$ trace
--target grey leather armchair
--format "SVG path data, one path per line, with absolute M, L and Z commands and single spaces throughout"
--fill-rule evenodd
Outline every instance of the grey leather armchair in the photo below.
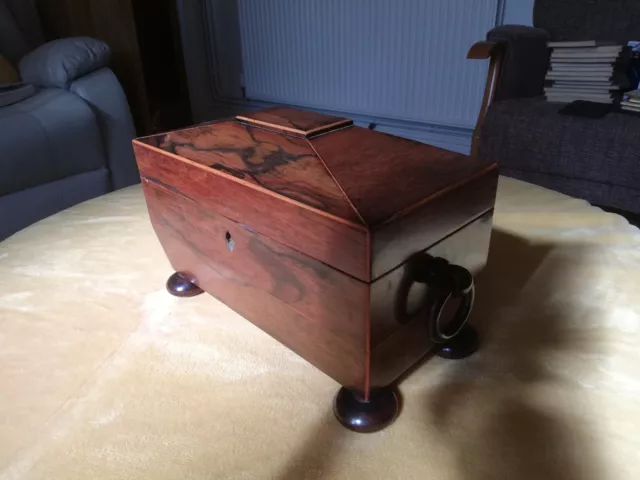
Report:
M 32 0 L 0 0 L 0 53 L 19 68 L 22 80 L 37 87 L 34 95 L 19 102 L 0 108 L 0 240 L 38 220 L 80 202 L 138 182 L 139 177 L 131 144 L 135 131 L 128 103 L 120 84 L 108 66 L 110 51 L 106 43 L 86 37 L 63 39 L 44 43 L 37 12 Z

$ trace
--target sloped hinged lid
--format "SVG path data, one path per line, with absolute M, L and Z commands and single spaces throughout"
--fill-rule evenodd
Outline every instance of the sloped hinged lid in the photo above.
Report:
M 436 147 L 352 125 L 349 119 L 289 108 L 274 108 L 239 116 L 235 119 L 217 122 L 146 138 L 141 141 L 206 166 L 346 221 L 372 229 L 460 185 L 496 165 Z
M 201 168 L 214 171 L 239 187 L 260 190 L 253 196 L 249 191 L 244 198 L 249 206 L 236 205 L 233 197 L 218 200 L 228 204 L 220 206 L 229 218 L 364 281 L 371 281 L 403 262 L 409 254 L 408 230 L 415 221 L 412 212 L 420 213 L 422 219 L 427 208 L 432 225 L 428 238 L 420 235 L 420 243 L 436 242 L 493 207 L 497 173 L 495 164 L 410 140 L 355 126 L 349 119 L 287 108 L 276 108 L 137 140 Z M 309 233 L 303 241 L 281 222 L 292 221 Z M 265 194 L 271 198 L 269 210 L 251 202 L 263 203 Z M 188 181 L 207 182 L 207 177 L 194 173 Z M 169 181 L 173 178 L 157 170 L 152 171 Z M 261 211 L 259 218 L 253 215 L 253 211 Z M 209 197 L 205 196 L 198 201 L 207 202 Z M 169 162 L 162 168 L 171 169 Z
M 353 124 L 352 120 L 345 118 L 328 115 L 319 113 L 288 108 L 273 108 L 236 116 L 236 120 L 246 124 L 264 128 L 278 132 L 303 138 L 307 138 L 325 133 L 337 129 L 346 127 Z
M 292 134 L 305 139 L 320 165 L 326 170 L 324 183 L 335 182 L 345 198 L 346 203 L 352 207 L 359 221 L 369 227 L 374 227 L 455 186 L 485 169 L 490 163 L 472 159 L 466 156 L 432 146 L 371 130 L 354 126 L 349 119 L 287 108 L 274 108 L 236 117 L 243 124 L 256 126 L 288 135 Z M 294 183 L 299 180 L 296 174 L 287 177 Z M 295 174 L 293 169 L 286 172 Z

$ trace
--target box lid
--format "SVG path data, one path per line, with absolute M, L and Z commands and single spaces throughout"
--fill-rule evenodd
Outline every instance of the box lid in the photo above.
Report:
M 381 231 L 396 219 L 426 204 L 436 205 L 436 200 L 495 169 L 495 164 L 410 140 L 354 126 L 349 119 L 286 108 L 276 108 L 241 116 L 237 118 L 145 138 L 138 141 L 205 168 L 250 187 L 284 199 L 308 210 L 310 215 L 318 214 L 365 233 L 366 251 L 371 248 L 371 236 L 367 232 Z M 332 261 L 334 254 L 322 251 L 322 246 L 313 251 L 308 246 L 309 254 L 317 258 L 325 254 L 324 261 L 365 280 L 372 280 L 370 259 L 360 260 L 357 267 L 343 267 L 344 260 Z M 267 233 L 273 237 L 286 238 L 285 233 L 270 228 Z
M 247 124 L 265 128 L 276 131 L 295 136 L 307 138 L 333 130 L 349 126 L 353 124 L 352 120 L 345 118 L 307 111 L 288 108 L 271 108 L 236 116 L 237 120 Z
M 289 108 L 274 108 L 239 116 L 235 120 L 218 122 L 147 138 L 142 141 L 250 183 L 342 219 L 372 228 L 408 211 L 495 165 L 422 143 L 354 126 L 349 119 Z

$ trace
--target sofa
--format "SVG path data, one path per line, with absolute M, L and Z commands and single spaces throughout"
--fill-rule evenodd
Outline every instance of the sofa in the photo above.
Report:
M 0 108 L 0 240 L 41 219 L 80 202 L 140 182 L 131 143 L 135 135 L 135 129 L 126 97 L 116 77 L 108 67 L 110 48 L 101 41 L 84 37 L 60 39 L 45 43 L 34 0 L 0 0 L 0 54 L 19 70 L 21 81 L 35 86 L 35 94 L 18 102 Z
M 499 45 L 502 59 L 494 100 L 487 109 L 478 138 L 478 152 L 482 156 L 499 162 L 503 174 L 587 200 L 593 204 L 624 212 L 640 213 L 640 115 L 612 112 L 598 119 L 557 114 L 564 104 L 547 102 L 542 94 L 549 57 L 548 40 L 614 40 L 619 41 L 640 40 L 640 0 L 536 0 L 534 8 L 534 27 L 515 25 L 500 26 L 489 32 L 485 44 Z

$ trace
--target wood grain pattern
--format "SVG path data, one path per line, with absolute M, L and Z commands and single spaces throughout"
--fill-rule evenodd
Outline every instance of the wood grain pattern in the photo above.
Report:
M 371 264 L 371 275 L 374 280 L 382 276 L 405 261 L 412 254 L 433 245 L 468 223 L 472 219 L 477 218 L 494 207 L 498 181 L 498 169 L 490 165 L 488 171 L 477 174 L 466 182 L 462 182 L 442 195 L 437 197 L 391 222 L 386 223 L 375 229 L 372 233 Z
M 331 176 L 305 140 L 283 135 L 231 121 L 196 128 L 176 131 L 159 136 L 154 141 L 159 148 L 260 186 L 266 189 L 326 212 L 360 224 L 360 218 Z
M 365 334 L 368 297 L 368 285 L 352 278 L 276 242 L 253 232 L 232 221 L 201 207 L 195 202 L 145 180 L 143 186 L 151 220 L 157 235 L 175 271 L 189 272 L 199 286 L 222 301 L 339 382 L 364 391 L 366 357 L 365 352 Z
M 463 155 L 413 141 L 357 127 L 352 127 L 308 140 L 312 145 L 367 225 L 371 228 L 402 215 L 416 205 L 451 185 L 471 177 L 487 168 L 492 163 L 468 158 Z
M 233 220 L 253 230 L 361 280 L 367 281 L 370 277 L 369 266 L 366 249 L 368 234 L 365 228 L 350 223 L 337 217 L 331 217 L 315 209 L 306 208 L 283 197 L 277 197 L 265 190 L 231 176 L 223 172 L 219 172 L 197 163 L 172 156 L 135 141 L 134 148 L 142 177 L 195 201 L 203 207 Z
M 371 388 L 388 385 L 393 382 L 404 372 L 428 353 L 434 346 L 430 338 L 426 324 L 426 307 L 424 303 L 427 293 L 427 287 L 417 283 L 410 291 L 406 310 L 411 313 L 410 319 L 402 319 L 403 323 L 396 316 L 396 305 L 400 282 L 405 274 L 406 265 L 403 265 L 371 284 L 370 320 L 371 324 L 371 349 L 370 382 Z M 431 256 L 444 258 L 455 265 L 463 266 L 475 275 L 484 268 L 488 254 L 492 222 L 492 210 L 426 250 Z
M 426 291 L 411 290 L 411 301 L 419 305 L 408 309 L 414 317 L 400 324 L 395 307 L 408 257 L 423 250 L 476 272 L 486 260 L 498 175 L 496 164 L 353 126 L 335 129 L 318 136 L 313 134 L 342 120 L 287 108 L 252 114 L 251 121 L 271 124 L 267 129 L 235 121 L 225 121 L 134 141 L 134 145 L 152 223 L 175 271 L 184 272 L 200 286 L 348 388 L 368 399 L 372 388 L 388 385 L 432 348 L 423 312 Z
M 277 107 L 236 116 L 237 120 L 280 132 L 300 137 L 308 137 L 351 125 L 353 123 L 350 119 L 323 114 L 315 112 L 283 107 Z
M 501 72 L 505 49 L 505 44 L 497 42 L 481 41 L 473 45 L 469 50 L 467 56 L 468 59 L 483 59 L 490 58 L 490 62 L 487 74 L 487 78 L 481 107 L 473 134 L 472 143 L 471 154 L 474 158 L 478 156 L 480 135 L 483 124 L 489 107 L 492 103 L 495 96 Z
M 504 44 L 499 42 L 487 41 L 480 41 L 472 45 L 469 50 L 467 54 L 467 59 L 485 59 L 489 58 L 504 49 Z

